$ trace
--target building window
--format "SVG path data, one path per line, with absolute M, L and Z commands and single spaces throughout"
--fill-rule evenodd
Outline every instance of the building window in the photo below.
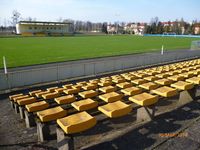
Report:
M 52 28 L 53 27 L 49 28 L 52 29 Z
M 34 29 L 37 29 L 37 27 L 34 27 Z
M 47 26 L 47 31 L 49 29 Z
M 33 27 L 29 27 L 30 31 L 32 28 Z

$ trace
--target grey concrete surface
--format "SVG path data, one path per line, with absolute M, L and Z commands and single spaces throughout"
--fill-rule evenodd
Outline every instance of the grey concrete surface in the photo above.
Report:
M 84 146 L 80 149 L 89 150 L 100 150 L 104 149 L 109 150 L 141 150 L 145 149 L 150 150 L 154 149 L 159 150 L 199 150 L 200 146 L 200 106 L 200 100 L 190 103 L 173 111 L 163 114 L 157 117 L 152 121 L 138 127 L 133 127 L 131 130 L 127 129 L 132 127 L 127 127 L 123 130 L 129 130 L 123 134 L 116 137 L 114 135 L 108 135 L 115 137 L 113 138 L 105 136 L 104 135 L 104 139 L 99 139 L 99 141 L 95 143 Z M 172 136 L 173 135 L 178 134 L 180 135 L 182 132 L 183 136 Z M 160 136 L 164 134 L 170 134 L 167 136 Z
M 176 105 L 170 106 L 175 101 L 169 101 L 167 100 L 161 101 L 162 105 L 160 103 L 159 108 L 163 107 L 161 111 L 169 109 L 169 111 L 154 118 L 154 120 L 150 122 L 145 122 L 141 124 L 136 124 L 135 121 L 136 114 L 135 110 L 129 115 L 122 117 L 114 119 L 105 119 L 98 122 L 96 126 L 89 130 L 85 132 L 75 135 L 76 150 L 82 149 L 91 150 L 100 150 L 104 149 L 109 150 L 133 150 L 154 149 L 158 150 L 163 149 L 171 150 L 173 149 L 184 150 L 182 149 L 196 150 L 200 148 L 200 100 L 198 96 L 198 100 L 192 102 L 181 107 L 171 110 Z M 19 114 L 15 114 L 11 107 L 8 99 L 8 95 L 0 97 L 0 106 L 1 110 L 3 110 L 0 114 L 0 150 L 14 150 L 18 149 L 23 150 L 30 150 L 34 149 L 39 150 L 53 150 L 57 149 L 57 145 L 55 136 L 52 140 L 40 144 L 37 140 L 36 127 L 26 128 L 25 125 L 24 120 L 21 120 Z M 183 132 L 181 133 L 187 133 L 187 136 L 179 137 L 161 137 L 160 134 L 163 133 L 169 133 L 171 134 Z M 102 113 L 97 117 L 102 118 L 106 117 Z M 51 128 L 52 134 L 55 130 L 55 126 L 52 126 Z

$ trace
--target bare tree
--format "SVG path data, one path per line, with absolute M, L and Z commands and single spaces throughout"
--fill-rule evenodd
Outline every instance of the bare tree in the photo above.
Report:
M 150 22 L 151 27 L 151 31 L 153 34 L 157 33 L 157 27 L 159 22 L 159 18 L 157 17 L 153 18 L 152 18 Z
M 12 28 L 13 32 L 16 32 L 16 28 L 15 27 L 18 22 L 21 15 L 17 10 L 13 10 L 12 15 L 11 19 L 12 17 L 11 25 L 12 23 Z
M 17 10 L 13 10 L 12 15 L 11 19 L 12 17 L 12 25 L 15 26 L 18 22 L 21 15 Z

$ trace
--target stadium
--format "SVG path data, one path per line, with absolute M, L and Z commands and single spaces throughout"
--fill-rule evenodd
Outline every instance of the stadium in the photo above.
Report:
M 200 148 L 199 138 L 200 109 L 200 47 L 199 24 L 195 22 L 190 29 L 188 22 L 181 21 L 165 22 L 159 22 L 156 27 L 161 33 L 152 33 L 154 24 L 142 23 L 113 24 L 84 22 L 68 20 L 60 21 L 49 21 L 21 20 L 16 23 L 15 31 L 10 34 L 2 32 L 0 36 L 0 106 L 1 110 L 0 119 L 0 149 L 11 150 L 17 149 L 28 150 L 36 149 L 41 150 L 116 150 L 130 150 L 188 149 L 195 150 Z

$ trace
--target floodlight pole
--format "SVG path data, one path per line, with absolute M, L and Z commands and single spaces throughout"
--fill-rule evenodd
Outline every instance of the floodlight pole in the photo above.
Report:
M 9 89 L 10 91 L 10 85 L 8 75 L 6 63 L 6 59 L 4 55 L 3 58 L 4 72 L 6 77 L 7 83 Z
M 6 60 L 4 55 L 3 57 L 3 61 L 4 69 L 4 73 L 7 74 L 7 73 Z
M 164 53 L 164 46 L 162 45 L 161 51 L 161 55 L 165 54 Z

